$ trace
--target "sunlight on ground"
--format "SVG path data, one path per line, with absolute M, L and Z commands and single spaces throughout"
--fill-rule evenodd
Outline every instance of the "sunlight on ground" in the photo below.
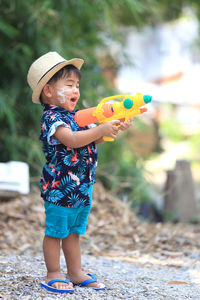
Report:
M 191 279 L 192 282 L 200 286 L 200 270 L 189 270 L 189 272 Z
M 174 252 L 172 257 L 161 256 L 157 258 L 154 257 L 150 254 L 143 254 L 145 255 L 140 254 L 140 256 L 136 255 L 134 257 L 133 253 L 131 256 L 124 256 L 116 255 L 116 256 L 110 252 L 110 255 L 106 256 L 106 259 L 111 260 L 119 260 L 125 262 L 133 263 L 146 264 L 144 265 L 148 264 L 149 266 L 154 265 L 168 266 L 172 266 L 176 268 L 182 267 L 184 266 L 186 262 L 182 259 L 179 257 L 182 257 L 183 254 L 179 252 L 177 252 L 177 257 L 175 252 Z

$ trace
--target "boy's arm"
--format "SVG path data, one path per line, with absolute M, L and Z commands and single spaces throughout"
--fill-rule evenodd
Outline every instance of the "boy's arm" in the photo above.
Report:
M 116 119 L 115 121 L 111 121 L 89 129 L 81 131 L 73 132 L 70 128 L 66 128 L 62 126 L 59 126 L 56 131 L 54 135 L 62 144 L 71 148 L 79 148 L 89 144 L 92 142 L 99 140 L 104 136 L 108 136 L 113 138 L 115 139 L 118 132 L 118 128 L 116 123 Z
M 94 141 L 96 145 L 97 144 L 102 144 L 106 142 L 104 140 L 102 136 L 101 138 Z

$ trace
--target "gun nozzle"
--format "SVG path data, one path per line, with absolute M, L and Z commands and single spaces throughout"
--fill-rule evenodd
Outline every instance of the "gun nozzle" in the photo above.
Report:
M 140 108 L 140 112 L 141 114 L 147 111 L 147 108 Z
M 143 99 L 146 104 L 151 102 L 152 98 L 153 97 L 149 95 L 145 95 L 144 94 Z

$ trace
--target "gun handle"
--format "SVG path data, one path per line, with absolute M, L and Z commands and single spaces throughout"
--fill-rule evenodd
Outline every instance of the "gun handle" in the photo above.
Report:
M 113 142 L 114 140 L 114 138 L 104 136 L 103 139 L 105 141 Z

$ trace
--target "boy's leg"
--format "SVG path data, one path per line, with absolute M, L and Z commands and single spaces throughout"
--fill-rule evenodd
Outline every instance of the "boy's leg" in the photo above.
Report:
M 80 246 L 79 235 L 72 233 L 73 234 L 69 234 L 66 238 L 62 240 L 62 246 L 67 266 L 68 272 L 68 277 L 70 281 L 77 284 L 91 278 L 82 271 L 81 266 L 81 253 Z M 88 286 L 99 288 L 100 286 L 98 282 L 88 284 Z
M 62 274 L 60 268 L 60 239 L 51 237 L 45 235 L 43 242 L 43 249 L 45 262 L 47 270 L 47 273 L 46 282 L 48 282 L 53 279 L 66 279 Z M 70 281 L 69 285 L 65 283 L 60 282 L 56 282 L 52 284 L 53 287 L 59 289 L 67 289 L 72 288 L 72 284 Z

